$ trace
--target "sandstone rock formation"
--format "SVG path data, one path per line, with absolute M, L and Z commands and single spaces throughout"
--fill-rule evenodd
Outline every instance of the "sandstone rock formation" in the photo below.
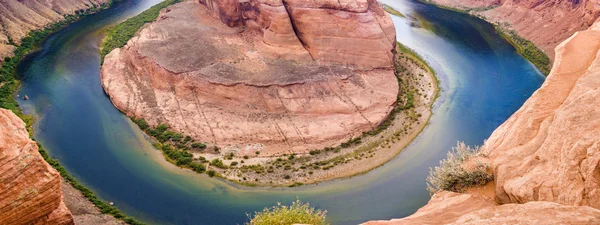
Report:
M 254 154 L 258 149 L 264 155 L 294 152 L 301 152 L 336 145 L 352 137 L 374 128 L 386 118 L 392 108 L 398 93 L 398 87 L 393 68 L 395 33 L 392 21 L 375 1 L 354 0 L 334 2 L 306 1 L 214 1 L 206 0 L 203 5 L 195 1 L 186 1 L 169 7 L 162 11 L 157 21 L 147 25 L 124 47 L 113 51 L 105 57 L 102 69 L 102 84 L 115 106 L 130 116 L 145 118 L 152 125 L 166 123 L 173 129 L 203 141 L 245 154 Z
M 9 110 L 0 109 L 0 224 L 73 224 L 73 219 L 70 212 L 64 204 L 61 186 L 61 178 L 58 172 L 45 162 L 40 154 L 36 143 L 30 139 L 23 121 Z
M 571 224 L 575 225 L 586 224 L 600 224 L 600 210 L 584 206 L 565 206 L 557 203 L 540 201 L 521 204 L 510 204 L 498 205 L 494 202 L 480 196 L 468 194 L 462 194 L 442 191 L 434 195 L 428 204 L 409 217 L 387 221 L 371 221 L 363 224 L 366 225 L 403 225 L 416 224 L 421 225 L 444 224 L 467 225 L 478 225 L 482 224 L 491 225 L 520 224 L 526 225 L 533 224 L 539 225 L 562 224 Z
M 600 224 L 600 89 L 600 20 L 587 30 L 576 33 L 557 47 L 554 67 L 541 88 L 534 93 L 515 114 L 494 131 L 483 147 L 482 153 L 489 159 L 495 175 L 495 193 L 492 201 L 476 195 L 444 192 L 437 193 L 428 204 L 411 216 L 398 220 L 373 222 L 368 224 L 558 224 Z
M 7 56 L 11 56 L 15 46 L 9 44 L 9 39 L 17 43 L 32 30 L 42 28 L 47 25 L 62 19 L 64 15 L 70 14 L 74 14 L 76 10 L 85 9 L 108 2 L 108 0 L 55 0 L 51 1 L 39 0 L 0 0 L 0 61 Z
M 584 30 L 591 26 L 600 16 L 600 0 L 573 0 L 569 1 L 555 0 L 487 0 L 483 1 L 479 0 L 432 0 L 432 2 L 456 8 L 465 9 L 474 9 L 485 10 L 475 13 L 483 16 L 490 21 L 509 24 L 523 37 L 533 42 L 552 58 L 554 58 L 554 48 L 560 43 L 572 35 L 574 32 Z

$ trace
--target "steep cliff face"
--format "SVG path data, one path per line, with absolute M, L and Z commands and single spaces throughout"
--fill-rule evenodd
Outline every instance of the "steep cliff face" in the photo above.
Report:
M 585 30 L 593 24 L 600 15 L 600 0 L 570 0 L 568 1 L 558 0 L 487 0 L 483 1 L 477 0 L 431 0 L 439 4 L 462 9 L 476 9 L 474 12 L 481 15 L 494 22 L 507 23 L 519 33 L 523 37 L 533 42 L 549 55 L 551 59 L 554 58 L 554 48 L 560 43 L 577 31 Z
M 71 214 L 64 204 L 61 186 L 61 178 L 58 172 L 46 163 L 38 151 L 37 144 L 30 139 L 25 127 L 24 122 L 9 110 L 0 109 L 0 224 L 73 224 L 73 219 Z
M 157 21 L 146 26 L 124 47 L 113 51 L 105 57 L 102 73 L 103 87 L 117 108 L 129 115 L 144 118 L 152 125 L 164 123 L 197 139 L 245 154 L 252 154 L 259 149 L 265 155 L 288 152 L 301 152 L 335 145 L 375 127 L 385 119 L 392 108 L 398 93 L 398 87 L 393 67 L 394 29 L 391 20 L 375 2 L 348 1 L 342 5 L 311 5 L 316 3 L 270 1 L 270 2 L 207 1 L 202 5 L 196 1 L 186 1 L 165 9 Z
M 482 151 L 489 159 L 495 175 L 495 189 L 494 200 L 487 200 L 481 196 L 445 192 L 437 193 L 427 205 L 411 216 L 398 220 L 373 222 L 372 224 L 444 224 L 448 223 L 463 224 L 513 224 L 519 221 L 525 224 L 580 224 L 600 224 L 600 162 L 600 63 L 600 21 L 596 23 L 586 31 L 578 32 L 557 47 L 554 67 L 544 83 L 521 108 L 494 132 L 485 144 Z
M 12 55 L 12 51 L 14 50 L 14 46 L 9 44 L 11 40 L 18 44 L 21 39 L 27 35 L 30 30 L 35 30 L 62 19 L 64 15 L 73 14 L 78 10 L 85 9 L 108 2 L 108 0 L 55 0 L 51 1 L 41 0 L 0 0 L 0 60 L 5 57 Z

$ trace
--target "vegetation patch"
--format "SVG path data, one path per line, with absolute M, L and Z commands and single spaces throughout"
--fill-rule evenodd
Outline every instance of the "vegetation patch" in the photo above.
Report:
M 382 4 L 384 10 L 390 14 L 396 16 L 404 18 L 406 18 L 405 14 L 404 16 L 403 14 L 392 7 L 388 5 L 384 4 Z
M 327 211 L 317 210 L 309 205 L 308 203 L 303 203 L 299 200 L 297 200 L 290 206 L 286 206 L 279 204 L 270 208 L 266 208 L 260 212 L 255 212 L 254 218 L 248 215 L 250 222 L 245 223 L 245 225 L 285 225 L 300 224 L 323 225 L 329 225 L 326 221 L 326 215 Z
M 551 63 L 549 57 L 540 49 L 532 42 L 526 39 L 521 37 L 513 30 L 507 31 L 499 26 L 496 26 L 496 29 L 499 34 L 512 45 L 513 45 L 518 53 L 528 60 L 538 68 L 544 75 L 548 75 L 551 69 Z
M 153 6 L 147 10 L 136 16 L 130 18 L 123 22 L 119 24 L 114 28 L 109 31 L 101 49 L 101 58 L 103 62 L 104 57 L 114 49 L 123 47 L 138 31 L 142 26 L 149 22 L 153 22 L 158 17 L 161 10 L 166 7 L 173 4 L 181 2 L 183 0 L 166 0 Z
M 457 192 L 464 192 L 468 187 L 484 185 L 494 179 L 493 175 L 488 173 L 489 165 L 476 161 L 472 167 L 467 169 L 465 163 L 470 159 L 477 156 L 481 156 L 481 149 L 478 147 L 472 148 L 459 141 L 456 147 L 452 147 L 452 151 L 448 152 L 447 158 L 440 161 L 440 165 L 430 169 L 430 174 L 427 178 L 427 188 L 432 194 L 442 190 Z
M 197 141 L 189 136 L 184 136 L 183 134 L 170 130 L 166 124 L 160 124 L 156 127 L 152 127 L 142 118 L 131 117 L 131 120 L 143 131 L 157 140 L 159 142 L 154 144 L 154 147 L 161 150 L 167 161 L 168 161 L 182 168 L 188 168 L 198 173 L 204 173 L 206 170 L 206 163 L 208 162 L 204 157 L 193 158 L 193 154 L 189 151 L 204 151 L 206 148 L 206 144 Z M 209 163 L 212 166 L 223 169 L 227 168 L 220 159 L 216 159 Z

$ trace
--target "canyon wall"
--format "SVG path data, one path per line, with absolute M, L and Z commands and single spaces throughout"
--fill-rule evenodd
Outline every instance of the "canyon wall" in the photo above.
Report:
M 150 125 L 166 124 L 175 130 L 205 142 L 247 155 L 254 155 L 255 151 L 261 151 L 261 156 L 296 152 L 300 153 L 337 145 L 377 126 L 386 118 L 393 107 L 398 94 L 398 83 L 394 73 L 393 61 L 395 42 L 395 31 L 391 19 L 375 1 L 353 0 L 335 2 L 270 0 L 266 1 L 208 0 L 200 2 L 190 0 L 167 7 L 155 22 L 148 24 L 121 49 L 116 49 L 106 56 L 102 68 L 102 85 L 115 106 L 128 115 L 146 119 Z
M 73 224 L 73 219 L 71 214 L 64 204 L 61 186 L 61 178 L 58 172 L 45 162 L 39 153 L 37 144 L 30 139 L 23 121 L 9 110 L 0 109 L 0 224 Z
M 101 4 L 107 3 L 110 0 L 54 0 L 50 1 L 44 0 L 0 0 L 0 62 L 4 57 L 11 56 L 15 47 L 11 42 L 18 44 L 20 40 L 26 36 L 32 30 L 40 29 L 47 25 L 62 20 L 64 15 L 73 14 L 78 10 L 85 9 Z
M 533 94 L 516 113 L 494 131 L 483 147 L 482 152 L 490 163 L 494 174 L 493 194 L 488 198 L 474 194 L 464 194 L 445 192 L 436 193 L 430 202 L 414 214 L 402 219 L 387 221 L 375 221 L 368 224 L 497 224 L 513 224 L 518 222 L 528 224 L 600 224 L 600 89 L 600 20 L 587 30 L 576 33 L 557 47 L 554 65 L 551 72 L 540 89 Z
M 578 31 L 584 30 L 591 26 L 600 16 L 600 0 L 571 0 L 569 1 L 557 0 L 450 0 L 431 0 L 431 2 L 438 4 L 460 9 L 471 9 L 473 13 L 483 16 L 490 21 L 504 24 L 506 23 L 515 30 L 523 37 L 530 40 L 543 50 L 552 60 L 554 57 L 554 48 L 560 43 Z

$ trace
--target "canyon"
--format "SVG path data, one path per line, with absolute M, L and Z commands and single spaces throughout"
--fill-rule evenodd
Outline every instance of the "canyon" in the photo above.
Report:
M 589 28 L 600 16 L 600 1 L 596 0 L 569 1 L 551 0 L 526 0 L 524 1 L 514 0 L 431 0 L 429 2 L 449 7 L 468 11 L 485 19 L 491 22 L 496 23 L 514 30 L 522 37 L 531 41 L 548 55 L 552 60 L 554 57 L 554 48 L 574 33 Z
M 115 106 L 130 117 L 144 118 L 152 127 L 164 123 L 174 130 L 220 148 L 225 152 L 254 156 L 255 152 L 265 156 L 299 153 L 307 153 L 311 150 L 335 146 L 374 128 L 387 118 L 395 103 L 399 88 L 394 74 L 395 30 L 390 18 L 376 1 L 356 0 L 334 2 L 326 1 L 186 1 L 170 6 L 162 12 L 156 21 L 146 25 L 122 48 L 114 50 L 105 57 L 101 72 L 103 88 Z
M 79 10 L 83 10 L 99 5 L 108 3 L 108 0 L 55 0 L 51 1 L 35 0 L 25 0 L 21 1 L 11 0 L 0 0 L 0 59 L 12 56 L 15 45 L 19 44 L 21 39 L 27 36 L 30 31 L 40 29 L 52 23 L 57 22 L 63 19 L 65 15 L 74 14 Z
M 518 111 L 493 132 L 482 148 L 482 155 L 479 160 L 490 165 L 495 179 L 485 187 L 473 188 L 464 193 L 456 193 L 444 191 L 436 193 L 428 203 L 414 214 L 405 218 L 386 221 L 373 221 L 365 224 L 511 224 L 515 223 L 556 224 L 600 224 L 600 153 L 599 149 L 600 106 L 598 86 L 600 85 L 600 20 L 588 29 L 578 32 L 557 46 L 555 59 L 553 68 L 542 87 L 533 94 Z

